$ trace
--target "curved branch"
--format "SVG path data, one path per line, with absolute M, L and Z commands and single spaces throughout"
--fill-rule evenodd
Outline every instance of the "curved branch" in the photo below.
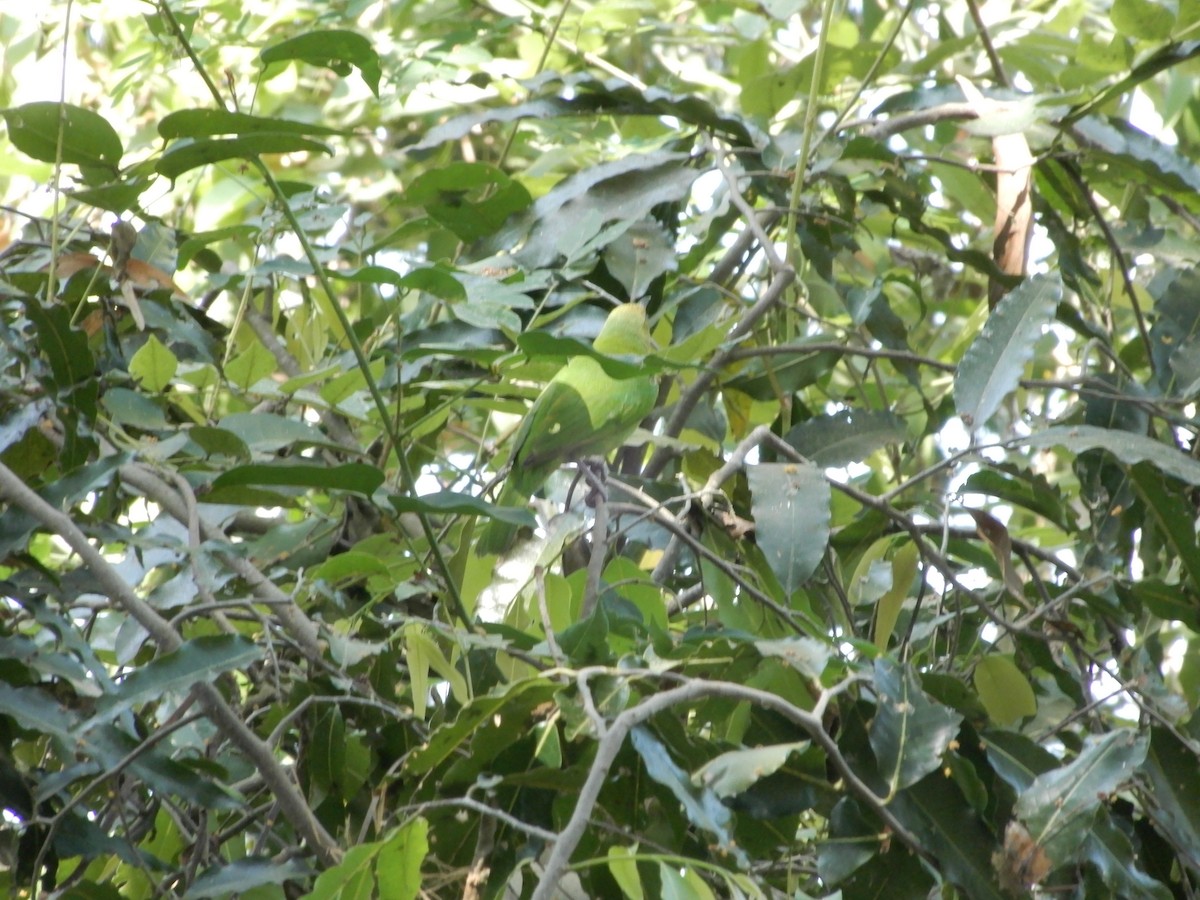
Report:
M 824 751 L 851 793 L 879 816 L 895 836 L 914 852 L 926 859 L 930 858 L 918 838 L 901 823 L 878 795 L 855 773 L 822 722 L 823 712 L 829 700 L 843 689 L 843 685 L 823 691 L 812 711 L 804 710 L 769 692 L 731 683 L 690 680 L 681 685 L 658 693 L 619 714 L 599 740 L 595 757 L 568 823 L 558 835 L 531 900 L 550 900 L 555 894 L 573 853 L 585 831 L 603 785 L 627 735 L 635 726 L 674 706 L 714 697 L 751 703 L 777 713 L 802 728 Z
M 29 487 L 10 469 L 0 461 L 0 496 L 23 510 L 68 544 L 96 580 L 98 588 L 118 604 L 146 630 L 163 654 L 178 650 L 183 644 L 182 636 L 152 607 L 140 598 L 67 515 L 53 507 Z M 213 724 L 250 759 L 274 794 L 284 813 L 317 856 L 327 864 L 336 863 L 342 854 L 337 843 L 316 818 L 295 781 L 274 756 L 270 746 L 249 729 L 216 688 L 211 683 L 199 682 L 192 688 Z

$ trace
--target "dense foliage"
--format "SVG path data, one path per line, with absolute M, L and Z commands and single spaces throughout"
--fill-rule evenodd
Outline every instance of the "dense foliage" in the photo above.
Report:
M 427 0 L 74 2 L 1 10 L 4 228 L 0 234 L 0 880 L 31 897 L 805 897 L 1196 896 L 1199 866 L 1200 419 L 1200 182 L 1199 3 L 1145 0 L 923 3 Z M 529 507 L 494 503 L 522 412 L 563 365 L 590 355 L 612 379 L 655 379 L 657 404 L 606 466 L 582 459 L 551 474 Z M 613 304 L 634 301 L 647 309 L 656 349 L 646 358 L 598 353 L 589 344 Z M 474 552 L 485 522 L 498 517 L 528 537 L 502 557 Z

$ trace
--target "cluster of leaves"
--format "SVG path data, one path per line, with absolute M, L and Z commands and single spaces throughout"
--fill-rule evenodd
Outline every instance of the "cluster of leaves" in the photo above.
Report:
M 629 896 L 954 896 L 991 898 L 1043 890 L 1082 896 L 1192 897 L 1200 870 L 1200 790 L 1196 785 L 1200 568 L 1197 441 L 1200 100 L 1192 82 L 1197 4 L 1053 2 L 991 23 L 974 3 L 760 4 L 653 0 L 524 8 L 445 0 L 245 12 L 158 0 L 143 20 L 107 21 L 87 2 L 80 39 L 103 76 L 107 107 L 0 96 L 8 138 L 32 176 L 65 187 L 66 204 L 8 234 L 0 271 L 0 773 L 5 886 L 75 896 Z M 604 359 L 610 374 L 657 378 L 660 403 L 594 490 L 555 475 L 530 513 L 488 502 L 516 418 L 565 360 L 584 352 L 613 301 L 645 305 L 659 350 L 647 360 Z M 993 257 L 992 137 L 1020 133 L 1033 150 L 1034 274 L 1016 277 Z M 506 560 L 473 553 L 479 522 L 490 516 L 537 528 Z M 1172 142 L 1130 124 L 1135 100 L 1158 111 Z M 968 74 L 990 101 L 965 98 L 953 75 Z M 12 68 L 38 46 L 10 41 Z M 210 91 L 189 98 L 181 74 Z

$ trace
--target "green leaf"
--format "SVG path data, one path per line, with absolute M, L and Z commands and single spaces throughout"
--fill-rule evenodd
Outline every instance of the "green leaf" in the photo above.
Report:
M 275 358 L 258 340 L 253 340 L 247 349 L 228 362 L 223 371 L 230 382 L 244 391 L 249 389 L 258 382 L 273 375 L 279 367 Z
M 102 397 L 102 404 L 116 423 L 129 427 L 153 431 L 163 430 L 170 426 L 161 406 L 148 396 L 126 388 L 114 387 L 106 390 Z
M 44 308 L 35 297 L 29 297 L 25 302 L 26 313 L 37 329 L 38 349 L 48 357 L 55 385 L 61 389 L 67 389 L 94 377 L 96 365 L 85 334 L 71 325 L 69 310 L 60 304 Z
M 313 123 L 270 117 L 264 117 L 218 109 L 185 109 L 169 113 L 158 122 L 157 131 L 164 140 L 205 137 L 227 134 L 240 135 L 268 133 L 302 135 L 335 135 L 348 133 L 343 130 Z
M 639 848 L 635 845 L 630 847 L 610 846 L 607 852 L 607 865 L 609 872 L 620 888 L 624 896 L 630 900 L 643 900 L 645 895 L 637 868 L 636 859 Z
M 977 663 L 972 678 L 981 701 L 993 722 L 1003 726 L 1015 724 L 1019 719 L 1037 714 L 1037 702 L 1031 685 L 1010 656 L 1002 654 L 989 654 Z
M 1200 168 L 1170 145 L 1122 120 L 1088 117 L 1075 124 L 1078 133 L 1092 146 L 1091 152 L 1096 154 L 1097 161 L 1105 159 L 1119 163 L 1124 171 L 1141 173 L 1147 183 L 1168 191 L 1200 191 Z
M 716 900 L 711 889 L 693 867 L 670 866 L 660 860 L 658 868 L 661 891 L 659 895 L 662 900 Z
M 172 351 L 159 341 L 155 335 L 151 334 L 143 345 L 130 359 L 129 372 L 147 391 L 157 393 L 166 389 L 178 368 L 178 360 Z
M 894 554 L 891 561 L 892 575 L 892 586 L 882 595 L 877 603 L 873 631 L 873 642 L 878 650 L 886 650 L 905 602 L 918 572 L 920 552 L 915 542 L 907 541 Z
M 152 162 L 145 161 L 130 169 L 122 170 L 120 177 L 116 180 L 95 183 L 98 179 L 94 178 L 90 180 L 94 187 L 70 189 L 69 195 L 77 202 L 113 212 L 119 215 L 136 206 L 138 199 L 155 181 Z
M 247 137 L 231 138 L 204 138 L 173 143 L 157 162 L 155 169 L 158 173 L 173 180 L 190 170 L 232 159 L 254 159 L 263 155 L 305 152 L 332 155 L 333 151 L 328 146 L 304 137 L 289 134 L 263 133 Z
M 1010 900 L 999 888 L 993 863 L 996 840 L 964 798 L 957 783 L 935 772 L 898 795 L 892 803 L 892 809 L 903 824 L 919 836 L 922 844 L 938 862 L 938 868 L 971 900 Z M 880 855 L 881 860 L 889 860 L 888 856 Z
M 97 167 L 116 173 L 123 153 L 120 137 L 107 120 L 93 111 L 73 105 L 42 101 L 3 110 L 10 140 L 18 150 L 39 161 L 53 163 L 58 159 L 60 127 L 62 162 L 88 167 Z
M 712 790 L 694 785 L 686 772 L 676 764 L 666 746 L 646 726 L 638 725 L 633 728 L 630 734 L 631 745 L 641 758 L 648 776 L 671 791 L 682 806 L 688 819 L 692 824 L 715 837 L 722 848 L 740 858 L 745 858 L 745 852 L 736 846 L 729 828 L 731 824 L 731 813 Z
M 236 413 L 225 416 L 219 423 L 220 427 L 240 439 L 252 450 L 264 452 L 273 452 L 291 444 L 300 443 L 320 444 L 328 442 L 315 427 L 307 423 L 268 413 Z
M 429 851 L 429 822 L 423 818 L 416 818 L 397 829 L 384 841 L 380 850 L 377 870 L 378 900 L 413 900 L 418 896 L 423 882 L 421 867 Z
M 173 692 L 185 692 L 197 683 L 210 681 L 223 672 L 247 666 L 264 656 L 262 648 L 246 638 L 235 635 L 215 635 L 195 638 L 186 642 L 176 650 L 157 658 L 130 673 L 114 691 L 105 694 L 97 704 L 97 715 L 83 727 L 89 727 L 99 721 L 110 721 L 120 712 L 148 699 L 162 697 Z
M 56 736 L 65 739 L 70 737 L 75 723 L 65 707 L 56 701 L 51 695 L 40 689 L 32 687 L 14 687 L 0 681 L 0 712 L 13 717 L 25 728 L 31 728 L 38 732 Z
M 730 751 L 719 755 L 706 763 L 691 775 L 692 785 L 709 788 L 722 800 L 744 792 L 761 779 L 769 776 L 779 770 L 794 752 L 802 752 L 810 746 L 808 740 L 794 743 L 762 746 L 744 750 Z
M 498 506 L 476 497 L 451 491 L 444 491 L 417 497 L 393 495 L 388 498 L 396 512 L 425 513 L 435 515 L 463 515 L 482 516 L 524 527 L 536 527 L 536 520 L 531 512 L 526 508 Z
M 1167 728 L 1157 726 L 1150 729 L 1150 749 L 1141 767 L 1155 800 L 1155 823 L 1192 871 L 1200 873 L 1200 781 L 1196 779 L 1197 760 L 1194 748 L 1185 744 Z
M 333 584 L 359 580 L 372 576 L 387 575 L 389 571 L 386 563 L 374 554 L 351 550 L 331 557 L 310 572 L 313 578 L 325 580 Z
M 685 154 L 658 152 L 635 154 L 613 161 L 595 165 L 560 182 L 522 214 L 515 217 L 486 245 L 503 251 L 526 239 L 523 247 L 514 254 L 514 259 L 528 271 L 564 261 L 581 263 L 590 258 L 633 223 L 646 217 L 660 204 L 680 201 L 689 194 L 698 172 L 688 167 Z M 624 223 L 615 230 L 605 228 L 612 222 Z
M 925 695 L 911 670 L 885 657 L 875 661 L 875 687 L 879 698 L 876 714 L 870 726 L 870 743 L 892 790 L 898 790 L 913 784 L 941 767 L 942 755 L 957 736 L 962 716 L 944 705 L 932 702 Z
M 1062 297 L 1062 284 L 1058 277 L 1038 275 L 1027 280 L 1003 298 L 989 316 L 984 327 L 963 356 L 955 376 L 954 395 L 957 411 L 971 431 L 983 427 L 1018 383 L 1027 362 L 1032 358 L 1034 345 Z
M 442 299 L 454 302 L 465 300 L 467 295 L 463 282 L 459 280 L 461 274 L 443 266 L 435 265 L 420 267 L 402 276 L 393 269 L 377 265 L 369 265 L 352 270 L 334 270 L 327 273 L 330 277 L 358 283 L 390 284 L 403 290 L 424 291 Z
M 1083 749 L 1073 761 L 1038 776 L 1019 796 L 1014 811 L 1027 827 L 1030 834 L 1056 866 L 1067 862 L 1083 842 L 1091 828 L 1097 809 L 1129 780 L 1145 759 L 1149 745 L 1149 735 L 1128 730 L 1118 730 L 1085 737 Z
M 823 557 L 829 539 L 831 515 L 831 489 L 822 472 L 814 466 L 791 464 L 760 463 L 746 468 L 748 482 L 751 490 L 756 541 L 785 592 L 790 595 L 813 573 Z
M 233 433 L 221 428 L 197 425 L 188 430 L 189 437 L 207 454 L 211 456 L 224 456 L 236 459 L 249 459 L 250 451 L 246 442 Z
M 1200 589 L 1200 548 L 1197 544 L 1194 522 L 1194 509 L 1186 501 L 1184 493 L 1178 489 L 1178 485 L 1167 485 L 1160 474 L 1147 463 L 1140 463 L 1130 467 L 1129 473 L 1135 489 L 1144 502 L 1148 517 L 1152 518 L 1171 550 L 1172 556 L 1179 561 L 1193 589 Z
M 1027 471 L 1011 465 L 994 465 L 974 472 L 966 479 L 961 490 L 963 494 L 977 493 L 1021 507 L 1044 517 L 1065 531 L 1073 530 L 1075 522 L 1075 515 L 1064 495 L 1062 489 L 1052 484 L 1043 474 Z
M 321 489 L 348 491 L 370 496 L 383 484 L 385 476 L 378 468 L 364 463 L 349 463 L 333 466 L 318 464 L 295 464 L 273 463 L 269 464 L 253 464 L 236 467 L 225 471 L 214 480 L 213 488 L 222 488 L 240 485 L 262 485 L 308 487 Z
M 1097 868 L 1107 891 L 1111 891 L 1112 896 L 1147 898 L 1147 900 L 1170 900 L 1174 895 L 1166 885 L 1148 876 L 1138 865 L 1138 856 L 1128 836 L 1113 820 L 1106 810 L 1102 809 L 1084 843 L 1082 856 Z
M 346 745 L 346 729 L 344 716 L 336 705 L 323 705 L 318 707 L 311 723 L 311 732 L 309 740 L 307 773 L 310 780 L 309 790 L 315 789 L 319 797 L 332 793 L 338 784 L 345 763 Z
M 187 900 L 203 900 L 227 895 L 231 893 L 242 893 L 264 885 L 281 884 L 287 881 L 305 879 L 312 871 L 305 861 L 294 859 L 280 861 L 266 857 L 246 857 L 212 867 L 200 873 L 184 895 Z
M 461 672 L 446 657 L 426 626 L 414 620 L 404 624 L 404 642 L 412 686 L 414 712 L 418 719 L 424 719 L 426 708 L 430 671 L 434 672 L 447 683 L 454 698 L 462 703 L 469 698 L 470 692 Z
M 625 289 L 625 299 L 638 299 L 646 293 L 652 283 L 661 276 L 677 269 L 677 249 L 671 237 L 661 226 L 651 220 L 643 220 L 634 224 L 619 237 L 608 244 L 603 254 L 604 264 L 608 271 Z
M 327 29 L 313 31 L 285 40 L 266 48 L 260 52 L 260 60 L 264 64 L 293 60 L 327 68 L 344 77 L 349 74 L 351 66 L 357 67 L 363 80 L 375 96 L 379 97 L 379 84 L 382 72 L 378 55 L 367 38 L 355 32 L 345 30 Z
M 415 751 L 406 761 L 404 771 L 419 775 L 428 773 L 453 753 L 485 722 L 503 711 L 504 720 L 520 720 L 541 704 L 552 700 L 561 688 L 556 683 L 540 678 L 530 678 L 509 685 L 496 695 L 474 698 L 464 704 L 453 722 L 439 727 L 431 734 L 427 743 Z
M 533 201 L 526 188 L 495 167 L 482 163 L 458 162 L 424 172 L 411 182 L 405 193 L 405 201 L 424 208 L 435 221 L 447 228 L 463 241 L 470 242 L 494 233 L 512 215 L 525 209 Z
M 168 756 L 162 747 L 156 746 L 147 747 L 140 738 L 133 737 L 113 725 L 102 725 L 89 731 L 85 725 L 77 729 L 75 740 L 80 743 L 86 752 L 105 766 L 114 768 L 128 764 L 130 775 L 148 788 L 163 796 L 172 796 L 208 809 L 226 811 L 245 808 L 245 799 L 234 791 L 215 784 L 204 770 L 206 764 L 191 758 L 188 766 Z
M 414 900 L 422 882 L 420 868 L 429 849 L 427 820 L 418 817 L 391 832 L 384 840 L 360 844 L 349 849 L 339 864 L 322 872 L 305 900 Z
M 878 410 L 844 409 L 832 413 L 817 415 L 793 427 L 785 437 L 785 441 L 814 464 L 820 467 L 837 467 L 864 460 L 877 450 L 889 444 L 904 442 L 907 438 L 902 421 L 892 413 Z
M 481 329 L 504 329 L 515 331 L 521 329 L 521 320 L 514 310 L 521 309 L 532 310 L 535 305 L 532 299 L 522 288 L 519 282 L 510 283 L 496 278 L 474 275 L 470 273 L 461 273 L 456 277 L 465 290 L 467 302 L 456 303 L 451 307 L 454 315 L 463 322 Z
M 1173 447 L 1143 435 L 1120 430 L 1083 425 L 1070 426 L 1055 426 L 1032 435 L 1021 442 L 1031 449 L 1044 449 L 1056 446 L 1061 446 L 1076 454 L 1095 449 L 1105 450 L 1127 465 L 1145 462 L 1157 468 L 1163 473 L 1192 485 L 1200 485 L 1200 463 Z
M 1170 37 L 1175 23 L 1175 16 L 1167 4 L 1153 0 L 1114 0 L 1109 14 L 1114 27 L 1121 34 L 1135 38 L 1153 41 L 1165 41 Z
M 989 763 L 998 776 L 1017 792 L 1025 790 L 1038 775 L 1056 768 L 1059 764 L 1058 758 L 1025 736 L 1011 731 L 989 730 L 983 734 L 984 746 Z
M 428 130 L 413 149 L 418 151 L 431 149 L 451 141 L 456 141 L 485 124 L 566 117 L 587 117 L 612 113 L 624 115 L 673 116 L 684 122 L 700 125 L 744 147 L 763 146 L 768 137 L 744 117 L 731 114 L 704 96 L 673 94 L 655 87 L 641 88 L 632 86 L 622 79 L 599 80 L 587 74 L 563 79 L 572 97 L 541 97 L 521 103 L 474 110 L 452 118 Z
M 1084 70 L 1094 70 L 1104 73 L 1114 74 L 1127 70 L 1133 60 L 1133 50 L 1129 42 L 1120 34 L 1101 34 L 1089 30 L 1081 33 L 1074 61 Z

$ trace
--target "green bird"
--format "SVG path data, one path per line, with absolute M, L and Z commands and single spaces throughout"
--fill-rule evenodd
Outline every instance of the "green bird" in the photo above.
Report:
M 603 456 L 620 447 L 655 404 L 658 391 L 649 375 L 614 379 L 592 356 L 575 356 L 553 377 L 533 404 L 515 436 L 509 460 L 509 473 L 497 499 L 498 505 L 515 506 L 524 504 L 562 464 L 593 456 Z M 635 303 L 619 305 L 610 313 L 592 345 L 600 354 L 645 356 L 654 349 L 643 307 Z M 495 519 L 485 524 L 474 551 L 479 555 L 504 553 L 515 544 L 518 527 Z

